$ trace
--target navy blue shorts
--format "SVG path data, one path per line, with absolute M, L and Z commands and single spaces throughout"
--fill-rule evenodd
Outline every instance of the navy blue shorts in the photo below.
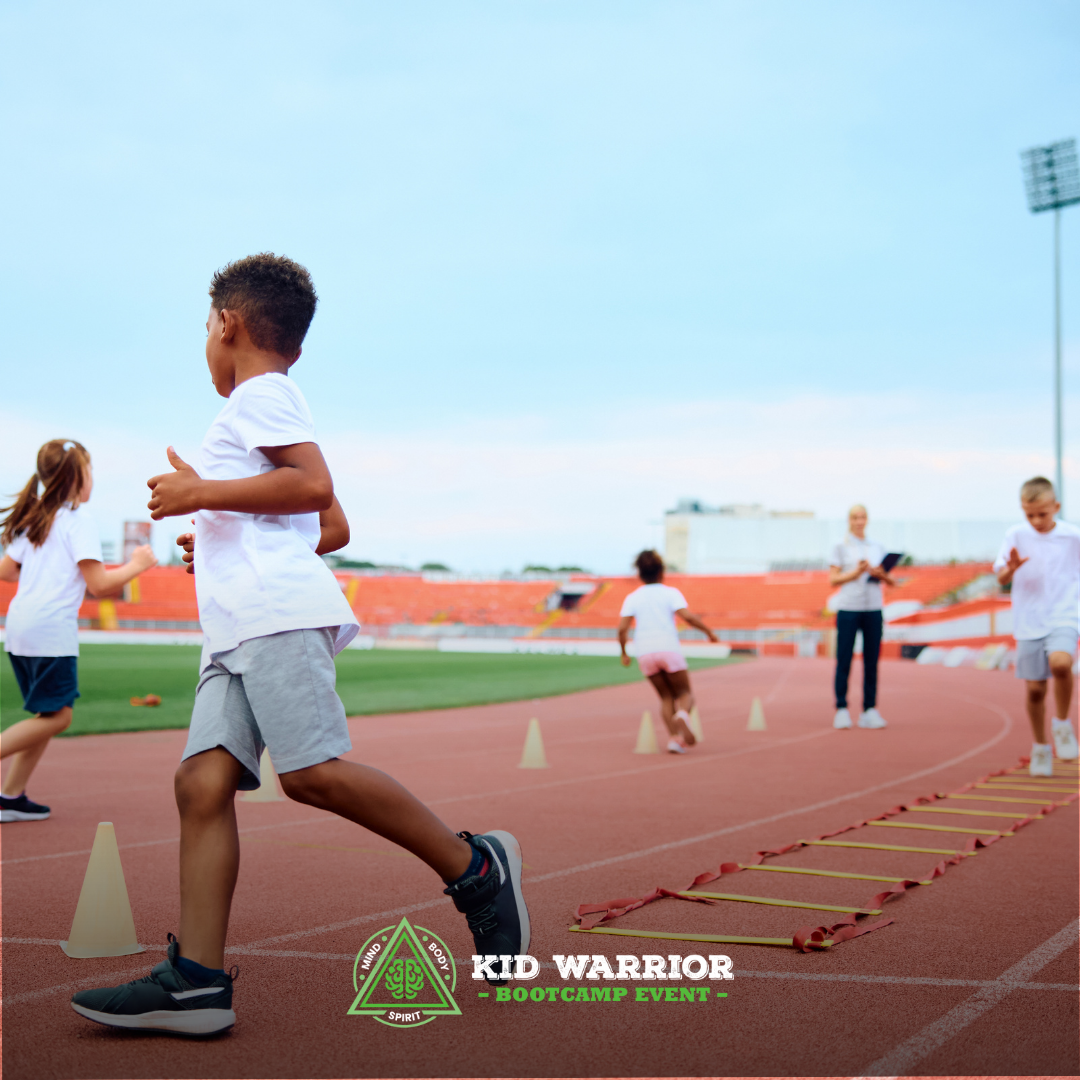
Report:
M 8 653 L 24 702 L 24 710 L 35 713 L 55 712 L 66 706 L 70 706 L 78 696 L 77 656 L 45 657 L 26 657 Z

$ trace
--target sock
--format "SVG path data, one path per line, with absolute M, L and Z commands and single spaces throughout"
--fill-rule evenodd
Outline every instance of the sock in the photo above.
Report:
M 1047 743 L 1045 744 L 1033 743 L 1033 750 L 1044 749 L 1051 749 L 1051 744 Z
M 211 969 L 182 956 L 178 956 L 174 964 L 187 981 L 199 988 L 210 984 L 216 979 L 225 975 L 225 971 L 221 969 Z
M 1051 721 L 1053 726 L 1058 727 L 1070 724 L 1070 720 L 1067 718 L 1055 718 Z
M 469 866 L 466 870 L 458 879 L 445 883 L 449 886 L 454 885 L 472 876 L 482 876 L 487 873 L 489 866 L 489 861 L 483 851 L 473 846 L 472 853 L 472 857 Z

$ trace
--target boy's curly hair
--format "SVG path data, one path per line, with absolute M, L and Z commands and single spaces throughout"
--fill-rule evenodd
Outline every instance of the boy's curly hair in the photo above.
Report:
M 253 344 L 260 349 L 293 359 L 299 351 L 314 314 L 318 299 L 309 273 L 305 267 L 286 257 L 264 252 L 235 261 L 214 273 L 209 291 L 213 306 L 220 312 L 226 309 L 239 313 Z

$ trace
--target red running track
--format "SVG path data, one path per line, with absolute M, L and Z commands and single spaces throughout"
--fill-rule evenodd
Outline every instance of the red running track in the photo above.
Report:
M 765 659 L 694 674 L 707 741 L 684 758 L 632 755 L 641 710 L 656 707 L 645 683 L 525 703 L 351 720 L 355 758 L 388 770 L 433 806 L 456 829 L 508 828 L 523 842 L 535 957 L 546 963 L 533 986 L 563 986 L 549 959 L 556 953 L 728 953 L 736 970 L 726 998 L 695 1002 L 502 1003 L 480 997 L 469 975 L 470 937 L 429 870 L 409 855 L 337 818 L 290 802 L 238 804 L 244 854 L 231 925 L 229 961 L 241 965 L 233 1033 L 207 1043 L 110 1031 L 80 1019 L 66 1004 L 73 990 L 137 977 L 161 957 L 166 933 L 177 926 L 177 819 L 170 785 L 185 733 L 151 732 L 60 740 L 48 750 L 32 793 L 55 808 L 48 822 L 3 827 L 4 1080 L 74 1077 L 657 1076 L 1072 1075 L 1080 1073 L 1077 934 L 1078 899 L 1077 804 L 1065 806 L 886 905 L 894 924 L 821 953 L 760 946 L 657 942 L 568 932 L 578 904 L 643 895 L 657 885 L 683 889 L 701 871 L 879 814 L 887 808 L 1012 765 L 1030 747 L 1018 681 L 1006 674 L 889 663 L 883 671 L 885 731 L 832 731 L 827 661 Z M 406 1031 L 350 1015 L 352 958 L 369 935 L 403 915 L 443 937 L 459 961 L 458 1016 Z M 96 823 L 114 821 L 140 940 L 152 951 L 134 957 L 70 960 L 55 943 L 67 937 Z M 616 920 L 618 928 L 788 937 L 799 924 L 833 921 L 829 914 L 740 903 L 702 905 L 664 899 Z M 721 891 L 857 906 L 880 888 L 872 882 L 747 871 L 712 886 Z M 939 855 L 818 847 L 771 859 L 770 863 L 903 877 L 923 877 Z M 528 718 L 540 718 L 551 768 L 542 772 L 516 769 Z M 866 828 L 874 841 L 960 849 L 966 835 Z M 744 730 L 754 695 L 763 698 L 768 731 Z M 945 816 L 912 814 L 906 819 L 942 825 Z M 998 821 L 964 817 L 961 828 Z

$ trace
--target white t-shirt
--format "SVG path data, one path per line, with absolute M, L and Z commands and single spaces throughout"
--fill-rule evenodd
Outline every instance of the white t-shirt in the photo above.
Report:
M 1018 640 L 1039 639 L 1058 629 L 1077 631 L 1080 596 L 1080 528 L 1059 521 L 1049 533 L 1039 533 L 1029 523 L 1025 522 L 1008 529 L 993 569 L 998 572 L 1007 565 L 1011 549 L 1015 547 L 1021 558 L 1029 559 L 1014 573 L 1011 594 L 1013 621 L 1013 636 Z
M 85 596 L 86 584 L 78 565 L 81 560 L 102 560 L 102 549 L 96 523 L 86 505 L 73 509 L 66 505 L 57 511 L 48 535 L 41 547 L 35 547 L 24 534 L 15 538 L 5 553 L 21 567 L 16 594 L 9 605 L 5 628 L 5 650 L 16 655 L 32 657 L 79 656 L 78 633 L 78 610 Z
M 635 617 L 635 629 L 634 640 L 638 657 L 655 652 L 682 652 L 673 613 L 688 606 L 683 594 L 677 589 L 660 583 L 642 585 L 629 594 L 622 605 L 621 617 Z
M 195 577 L 200 619 L 205 636 L 202 667 L 216 654 L 231 650 L 245 640 L 296 629 L 338 627 L 335 651 L 340 651 L 358 633 L 358 623 L 330 569 L 315 552 L 320 538 L 319 514 L 263 515 L 225 511 L 200 510 L 195 517 Z M 271 471 L 274 467 L 258 447 L 276 447 L 316 441 L 312 416 L 298 387 L 285 375 L 270 373 L 249 379 L 237 386 L 208 431 L 201 448 L 200 475 L 209 480 L 240 479 Z
M 877 611 L 883 608 L 881 583 L 865 572 L 853 580 L 842 585 L 832 606 L 837 610 L 856 611 Z M 868 539 L 859 539 L 849 533 L 842 542 L 835 544 L 830 555 L 830 566 L 838 566 L 843 572 L 853 571 L 860 561 L 866 560 L 870 567 L 880 566 L 886 553 L 882 546 Z

